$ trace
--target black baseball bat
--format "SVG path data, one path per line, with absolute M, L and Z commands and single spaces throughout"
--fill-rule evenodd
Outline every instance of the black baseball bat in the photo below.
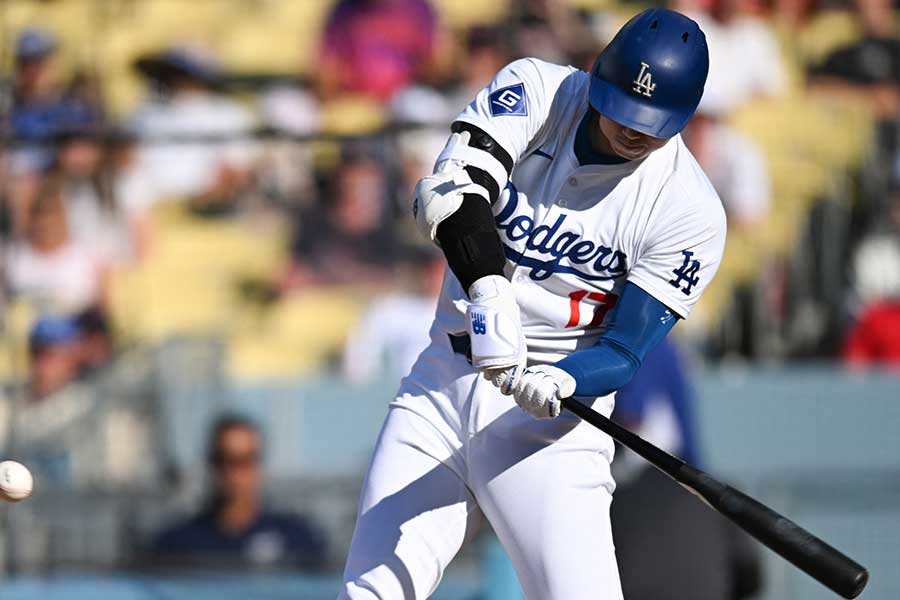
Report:
M 868 583 L 868 570 L 833 547 L 767 506 L 664 451 L 573 398 L 567 398 L 562 401 L 562 406 L 607 434 L 663 472 L 768 547 L 821 583 L 845 598 L 856 598 Z

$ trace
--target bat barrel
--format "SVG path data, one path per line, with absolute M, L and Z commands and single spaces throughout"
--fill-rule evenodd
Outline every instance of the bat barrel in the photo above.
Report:
M 574 399 L 566 398 L 562 402 L 563 407 L 600 429 L 671 477 L 765 545 L 833 591 L 848 599 L 856 598 L 868 583 L 868 573 L 865 568 L 825 542 L 773 510 L 743 493 L 730 487 L 664 451 Z
M 718 481 L 702 471 L 685 464 L 674 478 L 700 496 L 719 512 L 724 515 L 765 545 L 833 591 L 848 599 L 856 598 L 868 583 L 868 573 L 865 568 L 833 547 L 787 518 L 747 495 Z

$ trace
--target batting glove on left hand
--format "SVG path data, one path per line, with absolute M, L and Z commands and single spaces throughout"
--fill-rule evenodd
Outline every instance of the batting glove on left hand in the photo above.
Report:
M 469 295 L 472 301 L 467 308 L 467 329 L 471 342 L 471 365 L 480 372 L 506 395 L 511 395 L 518 375 L 524 370 L 527 357 L 527 346 L 521 322 L 520 312 L 511 283 L 501 275 L 488 275 L 477 280 L 469 287 Z
M 518 379 L 512 395 L 519 406 L 533 417 L 540 419 L 557 417 L 560 413 L 561 407 L 561 400 L 574 394 L 576 386 L 574 378 L 564 370 L 550 365 L 539 365 L 525 369 Z

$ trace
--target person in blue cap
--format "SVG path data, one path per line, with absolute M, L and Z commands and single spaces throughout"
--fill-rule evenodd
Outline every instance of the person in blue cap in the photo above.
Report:
M 54 63 L 59 44 L 53 33 L 42 28 L 27 28 L 18 35 L 14 49 L 14 73 L 11 108 L 7 119 L 15 144 L 13 175 L 26 175 L 39 172 L 49 167 L 54 157 L 54 147 L 61 139 L 74 134 L 97 135 L 104 118 L 102 105 L 96 92 L 98 85 L 95 78 L 82 70 L 75 72 L 68 82 L 58 78 Z
M 10 116 L 10 124 L 13 134 L 18 137 L 30 140 L 45 140 L 51 137 L 61 116 L 61 90 L 53 74 L 52 63 L 57 47 L 55 36 L 47 30 L 35 28 L 23 30 L 17 37 L 14 50 L 15 70 L 13 89 L 13 104 Z
M 529 58 L 516 60 L 501 70 L 455 120 L 433 173 L 418 182 L 412 209 L 422 233 L 439 246 L 449 266 L 431 333 L 431 341 L 400 386 L 379 437 L 363 490 L 340 598 L 356 600 L 428 598 L 465 538 L 470 515 L 479 507 L 510 556 L 528 600 L 618 600 L 622 598 L 609 514 L 615 483 L 609 467 L 615 450 L 610 437 L 561 409 L 561 399 L 574 395 L 608 417 L 613 408 L 615 392 L 630 380 L 646 356 L 693 307 L 716 273 L 725 246 L 726 218 L 718 195 L 679 135 L 701 100 L 710 62 L 704 33 L 694 21 L 672 10 L 650 9 L 632 18 L 601 53 L 590 73 Z
M 33 326 L 29 335 L 29 387 L 33 399 L 40 399 L 60 389 L 78 377 L 80 366 L 80 340 L 81 332 L 75 319 L 70 317 L 50 315 L 40 318 Z

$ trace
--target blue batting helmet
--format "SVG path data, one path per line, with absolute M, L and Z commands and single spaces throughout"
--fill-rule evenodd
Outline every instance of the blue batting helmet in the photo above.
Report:
M 708 72 L 709 60 L 705 36 L 697 23 L 682 14 L 666 9 L 652 9 L 640 13 L 625 24 L 599 56 L 592 70 L 589 95 L 590 104 L 596 110 L 619 124 L 654 137 L 669 138 L 680 132 L 690 119 L 700 102 Z

